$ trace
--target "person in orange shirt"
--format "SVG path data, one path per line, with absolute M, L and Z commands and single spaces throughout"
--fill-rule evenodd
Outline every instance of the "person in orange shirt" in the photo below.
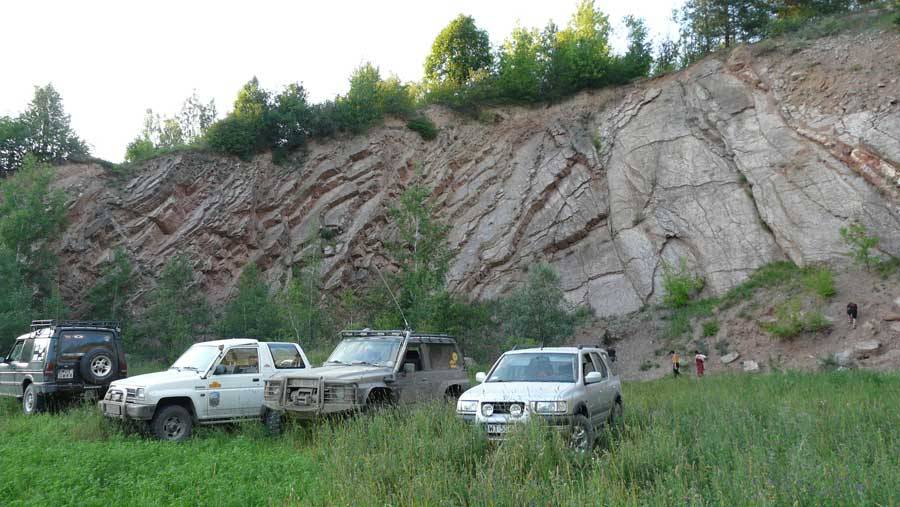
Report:
M 669 352 L 672 357 L 672 363 L 673 375 L 676 379 L 680 374 L 680 355 L 675 351 L 673 350 Z

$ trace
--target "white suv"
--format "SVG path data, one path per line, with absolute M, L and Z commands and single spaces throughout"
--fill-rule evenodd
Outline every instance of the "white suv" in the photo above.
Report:
M 507 351 L 498 360 L 488 374 L 481 372 L 476 375 L 479 385 L 462 393 L 457 404 L 457 414 L 461 419 L 482 426 L 488 438 L 497 440 L 504 439 L 512 425 L 537 417 L 559 430 L 569 433 L 569 446 L 580 452 L 588 451 L 593 444 L 597 429 L 603 425 L 618 422 L 622 416 L 621 382 L 611 367 L 616 352 L 594 347 L 550 347 Z
M 310 365 L 301 347 L 294 343 L 268 343 L 250 339 L 229 339 L 198 343 L 192 346 L 166 371 L 131 377 L 113 382 L 104 398 L 99 404 L 101 412 L 108 417 L 124 420 L 145 421 L 153 435 L 162 440 L 180 441 L 189 438 L 194 424 L 214 424 L 262 418 L 263 387 L 266 380 L 279 372 L 308 369 Z

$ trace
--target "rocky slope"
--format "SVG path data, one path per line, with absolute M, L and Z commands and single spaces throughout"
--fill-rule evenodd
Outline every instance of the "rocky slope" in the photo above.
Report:
M 392 120 L 362 136 L 312 144 L 300 168 L 277 166 L 265 154 L 250 161 L 201 153 L 183 153 L 156 158 L 125 179 L 88 164 L 61 167 L 58 184 L 71 196 L 71 224 L 59 247 L 63 260 L 62 289 L 75 300 L 85 290 L 115 247 L 124 247 L 136 261 L 146 290 L 166 259 L 183 252 L 193 260 L 214 303 L 227 299 L 244 264 L 255 260 L 273 285 L 283 283 L 322 229 L 327 229 L 331 245 L 325 249 L 324 265 L 330 287 L 360 283 L 370 276 L 372 264 L 384 265 L 382 240 L 390 234 L 386 206 L 416 177 L 432 188 L 432 200 L 441 218 L 451 225 L 450 240 L 454 253 L 450 275 L 451 289 L 482 298 L 498 296 L 521 282 L 529 265 L 546 260 L 559 270 L 569 301 L 588 304 L 598 317 L 631 312 L 660 297 L 661 262 L 684 260 L 707 279 L 707 292 L 722 292 L 764 263 L 787 257 L 800 264 L 842 257 L 846 250 L 838 235 L 839 227 L 858 220 L 881 238 L 880 249 L 900 255 L 900 80 L 900 34 L 871 32 L 793 44 L 767 43 L 708 58 L 682 72 L 630 86 L 582 94 L 555 106 L 490 110 L 491 122 L 469 120 L 436 108 L 428 112 L 441 128 L 438 138 L 430 143 Z

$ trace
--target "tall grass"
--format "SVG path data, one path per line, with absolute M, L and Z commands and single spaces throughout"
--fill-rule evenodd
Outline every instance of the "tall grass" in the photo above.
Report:
M 813 374 L 793 373 L 762 376 L 711 376 L 699 381 L 667 380 L 625 385 L 626 419 L 621 434 L 604 433 L 592 456 L 581 461 L 567 452 L 561 440 L 539 426 L 526 427 L 507 443 L 496 445 L 485 442 L 476 429 L 457 421 L 451 407 L 438 404 L 289 428 L 282 438 L 268 438 L 256 423 L 233 428 L 201 429 L 191 441 L 177 446 L 123 433 L 100 418 L 91 406 L 63 414 L 24 418 L 12 402 L 0 403 L 0 496 L 7 505 L 135 505 L 168 504 L 231 505 L 731 505 L 888 505 L 900 503 L 900 460 L 900 437 L 894 429 L 900 424 L 900 376 L 855 371 Z

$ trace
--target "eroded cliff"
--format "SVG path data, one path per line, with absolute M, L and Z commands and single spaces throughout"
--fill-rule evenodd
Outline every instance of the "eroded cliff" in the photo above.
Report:
M 706 278 L 708 292 L 723 292 L 765 262 L 788 257 L 799 264 L 842 257 L 846 252 L 838 228 L 856 220 L 881 238 L 880 249 L 900 255 L 900 81 L 900 36 L 896 33 L 869 32 L 792 45 L 764 44 L 709 58 L 682 72 L 627 87 L 584 93 L 562 103 L 540 108 L 491 109 L 493 123 L 477 122 L 436 108 L 428 112 L 441 128 L 438 139 L 426 143 L 400 123 L 390 121 L 362 136 L 312 144 L 300 168 L 274 165 L 266 154 L 249 161 L 201 153 L 183 153 L 156 158 L 124 180 L 90 164 L 60 167 L 58 183 L 70 196 L 70 225 L 60 245 L 63 291 L 74 300 L 91 284 L 113 249 L 121 246 L 131 254 L 141 275 L 140 298 L 168 258 L 180 252 L 191 257 L 214 304 L 228 297 L 244 264 L 255 260 L 275 287 L 284 282 L 322 228 L 328 228 L 331 245 L 324 249 L 324 269 L 329 287 L 364 283 L 373 264 L 384 265 L 382 241 L 391 234 L 386 207 L 416 177 L 433 189 L 432 201 L 440 218 L 451 226 L 449 240 L 454 253 L 449 279 L 450 289 L 479 298 L 496 297 L 522 281 L 529 265 L 544 260 L 557 267 L 570 302 L 588 304 L 598 316 L 631 312 L 660 296 L 661 262 L 683 259 Z

